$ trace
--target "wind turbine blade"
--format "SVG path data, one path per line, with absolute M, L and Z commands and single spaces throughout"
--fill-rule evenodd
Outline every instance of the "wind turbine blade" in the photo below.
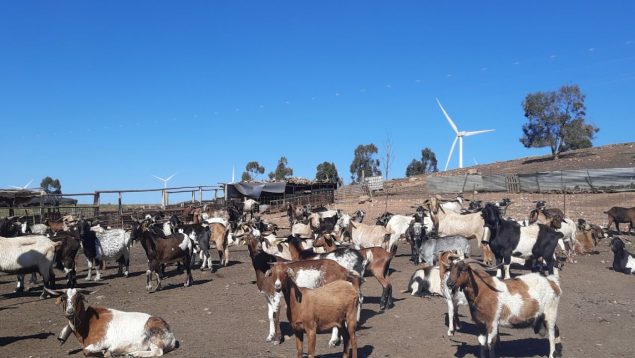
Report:
M 161 181 L 166 181 L 166 179 L 153 175 L 153 177 Z
M 472 131 L 464 132 L 464 136 L 470 136 L 485 133 L 491 132 L 495 131 L 495 129 L 492 129 L 488 130 Z
M 450 117 L 445 110 L 438 99 L 437 97 L 436 100 L 438 104 L 444 115 L 448 121 L 450 125 L 456 134 L 458 135 L 458 129 L 454 122 L 452 121 Z
M 166 179 L 164 180 L 168 181 L 172 179 L 176 174 L 175 172 L 174 174 L 173 174 Z
M 447 159 L 444 171 L 447 171 L 448 166 L 453 153 L 454 148 L 455 148 L 456 143 L 459 137 L 457 135 L 454 140 L 449 153 L 448 159 Z
M 35 179 L 31 179 L 23 188 L 25 189 L 29 187 L 34 180 Z

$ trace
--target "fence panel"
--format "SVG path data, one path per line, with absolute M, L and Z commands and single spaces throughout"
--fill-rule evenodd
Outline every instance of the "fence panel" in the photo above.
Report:
M 544 172 L 517 175 L 520 188 L 520 192 L 531 193 L 538 193 L 560 191 L 566 190 L 582 192 L 605 191 L 635 191 L 635 168 L 612 168 L 608 169 L 590 169 Z M 452 193 L 476 190 L 484 192 L 507 192 L 506 179 L 507 175 L 482 176 L 478 175 L 465 175 L 463 176 L 439 177 L 427 177 L 427 188 L 430 193 Z

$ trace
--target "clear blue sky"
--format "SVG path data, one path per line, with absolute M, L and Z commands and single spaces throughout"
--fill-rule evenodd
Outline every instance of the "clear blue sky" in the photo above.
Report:
M 212 184 L 230 180 L 233 164 L 238 178 L 247 161 L 256 160 L 272 171 L 280 155 L 286 155 L 295 175 L 313 178 L 318 162 L 333 161 L 346 181 L 350 180 L 349 166 L 356 145 L 373 142 L 382 148 L 387 136 L 392 139 L 395 162 L 390 177 L 403 177 L 406 165 L 425 147 L 432 147 L 443 167 L 454 135 L 433 99 L 438 96 L 461 130 L 496 129 L 495 133 L 465 139 L 465 164 L 489 162 L 546 153 L 546 150 L 526 149 L 518 141 L 524 119 L 520 104 L 527 93 L 577 83 L 587 95 L 588 120 L 601 128 L 594 145 L 635 140 L 631 126 L 635 112 L 635 4 L 631 1 L 445 1 L 441 2 L 313 1 L 4 1 L 0 6 L 0 131 L 2 167 L 0 186 L 19 185 L 49 175 L 61 180 L 65 193 L 103 189 L 160 187 L 152 175 L 166 176 L 178 171 L 172 185 Z

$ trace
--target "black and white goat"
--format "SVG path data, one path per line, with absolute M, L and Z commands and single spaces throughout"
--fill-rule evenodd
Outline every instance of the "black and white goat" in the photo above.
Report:
M 623 273 L 628 274 L 635 274 L 635 255 L 628 252 L 625 248 L 624 242 L 618 238 L 614 238 L 611 240 L 610 247 L 614 254 L 613 267 L 614 271 Z
M 485 226 L 489 228 L 491 235 L 487 243 L 495 256 L 497 265 L 504 265 L 506 278 L 511 278 L 509 270 L 512 256 L 528 259 L 542 259 L 546 262 L 548 271 L 550 275 L 554 275 L 554 269 L 555 259 L 554 252 L 559 239 L 563 237 L 562 233 L 556 231 L 547 225 L 537 224 L 522 227 L 516 222 L 512 220 L 506 220 L 501 217 L 498 206 L 488 203 L 483 209 L 481 214 L 484 220 Z M 502 271 L 499 267 L 497 271 L 497 277 L 502 278 Z M 540 271 L 543 272 L 543 268 L 540 264 Z

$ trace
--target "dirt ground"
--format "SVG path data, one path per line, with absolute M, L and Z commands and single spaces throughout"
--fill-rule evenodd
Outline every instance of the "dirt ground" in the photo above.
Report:
M 283 331 L 287 336 L 283 344 L 275 346 L 265 341 L 268 329 L 265 299 L 258 292 L 254 282 L 255 276 L 245 247 L 231 247 L 231 264 L 213 273 L 194 271 L 195 285 L 183 289 L 184 276 L 170 269 L 162 291 L 151 293 L 144 291 L 146 260 L 140 244 L 133 247 L 131 278 L 118 277 L 112 267 L 105 272 L 103 281 L 97 283 L 80 280 L 79 286 L 100 290 L 89 298 L 90 304 L 130 311 L 140 311 L 163 317 L 169 322 L 181 346 L 168 357 L 289 357 L 295 355 L 295 343 L 283 312 Z M 566 265 L 561 273 L 562 296 L 558 318 L 565 357 L 635 357 L 633 338 L 635 300 L 634 277 L 611 271 L 612 255 L 605 240 L 598 247 L 599 255 L 579 257 L 577 263 Z M 409 247 L 405 243 L 400 245 L 397 256 L 393 261 L 391 278 L 394 286 L 395 307 L 382 313 L 378 308 L 381 289 L 375 278 L 368 278 L 362 288 L 365 298 L 360 325 L 357 332 L 359 357 L 471 357 L 478 353 L 478 345 L 467 307 L 459 307 L 463 328 L 453 337 L 446 337 L 445 315 L 446 309 L 445 301 L 438 297 L 426 298 L 414 297 L 402 292 L 415 268 L 408 260 Z M 15 276 L 0 274 L 0 357 L 48 357 L 81 356 L 80 345 L 73 336 L 61 347 L 55 337 L 65 323 L 60 307 L 55 305 L 53 299 L 39 300 L 40 285 L 35 285 L 33 291 L 18 295 L 14 294 Z M 529 330 L 502 329 L 497 353 L 505 357 L 532 357 L 547 356 L 548 341 Z M 317 353 L 324 358 L 341 356 L 341 347 L 329 348 L 329 333 L 317 336 Z M 78 260 L 81 277 L 85 276 L 86 263 L 81 255 Z M 629 243 L 626 247 L 633 252 L 635 248 Z M 278 215 L 275 219 L 283 222 L 284 218 Z M 58 284 L 64 284 L 63 278 L 58 278 Z M 522 273 L 518 267 L 512 273 Z

